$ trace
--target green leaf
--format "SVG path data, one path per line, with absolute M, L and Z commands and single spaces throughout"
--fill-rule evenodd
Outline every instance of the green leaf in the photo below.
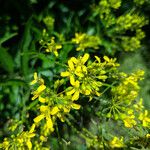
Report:
M 0 45 L 8 40 L 13 37 L 17 35 L 17 33 L 12 33 L 6 32 L 4 36 L 4 38 L 3 36 L 0 40 Z
M 29 73 L 29 68 L 28 64 L 29 60 L 29 56 L 27 52 L 29 51 L 31 42 L 32 39 L 30 30 L 31 28 L 32 22 L 31 18 L 30 18 L 27 23 L 25 29 L 23 36 L 23 37 L 20 47 L 23 54 L 22 57 L 22 71 L 24 76 L 27 77 Z
M 0 63 L 3 69 L 8 72 L 11 73 L 13 72 L 14 68 L 14 64 L 12 56 L 7 52 L 7 49 L 0 46 Z

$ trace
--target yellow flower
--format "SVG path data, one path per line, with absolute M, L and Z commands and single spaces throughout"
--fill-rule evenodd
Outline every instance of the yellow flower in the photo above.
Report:
M 78 100 L 79 99 L 80 89 L 80 84 L 78 80 L 77 80 L 74 85 L 74 86 L 70 88 L 70 90 L 65 93 L 68 95 L 72 95 L 72 100 L 75 101 L 73 100 Z
M 37 123 L 38 123 L 44 118 L 46 117 L 42 114 L 40 115 L 35 118 L 34 117 L 34 122 Z
M 148 134 L 150 133 L 146 134 L 146 138 L 150 138 L 150 134 Z
M 116 58 L 113 59 L 112 57 L 111 59 L 106 56 L 105 56 L 103 57 L 106 62 L 106 65 L 116 67 L 121 66 L 117 63 L 114 62 L 116 62 Z
M 54 107 L 53 107 L 51 111 L 51 115 L 54 115 L 58 113 L 59 112 L 59 108 L 56 106 Z
M 84 64 L 86 63 L 89 58 L 89 54 L 87 53 L 85 53 L 83 57 L 80 57 L 77 59 L 74 57 L 71 58 L 72 62 L 73 62 L 75 67 L 76 67 L 75 70 L 75 74 L 80 77 L 84 77 L 84 74 L 88 73 L 87 72 L 87 68 Z
M 119 140 L 119 138 L 115 136 L 111 142 L 109 143 L 112 148 L 120 148 L 124 147 L 123 138 L 122 136 Z
M 34 80 L 30 82 L 30 85 L 36 84 L 38 81 L 40 84 L 44 84 L 44 80 L 42 78 L 38 78 L 37 72 L 35 72 L 34 75 Z
M 86 36 L 85 32 L 84 34 L 80 33 L 75 33 L 75 38 L 74 38 L 71 40 L 77 44 L 81 43 L 85 38 Z
M 28 148 L 30 150 L 32 149 L 32 145 L 31 138 L 33 138 L 35 135 L 34 131 L 35 127 L 35 125 L 34 123 L 31 127 L 30 131 L 25 131 L 27 132 L 24 131 L 16 137 L 16 139 L 19 145 L 16 146 L 21 147 L 26 145 Z M 15 139 L 14 140 L 15 142 Z
M 78 44 L 78 46 L 76 50 L 78 51 L 83 50 L 85 50 L 87 48 L 91 48 L 98 49 L 98 47 L 101 43 L 101 41 L 98 36 L 94 36 L 83 33 L 75 33 L 75 38 L 72 39 L 72 42 Z
M 47 99 L 40 96 L 39 95 L 39 100 L 42 104 L 43 103 L 47 102 Z
M 71 107 L 74 109 L 80 109 L 81 106 L 78 104 L 73 103 L 72 105 L 71 103 Z
M 143 107 L 144 109 L 143 103 L 143 99 L 141 98 L 139 102 L 133 105 L 134 108 L 138 111 L 142 111 Z
M 61 71 L 61 76 L 64 77 L 68 77 L 66 76 L 70 77 L 70 84 L 74 86 L 75 84 L 75 79 L 76 75 L 78 77 L 84 77 L 84 74 L 88 73 L 87 72 L 87 66 L 86 68 L 85 64 L 87 61 L 89 57 L 89 54 L 85 53 L 83 57 L 80 56 L 80 57 L 76 59 L 77 58 L 73 57 L 69 60 L 68 61 L 68 67 L 69 65 L 68 71 L 62 72 Z
M 136 121 L 134 120 L 135 116 L 133 115 L 129 116 L 126 116 L 126 118 L 124 118 L 124 121 L 123 119 L 125 127 L 130 128 L 132 128 L 135 124 L 136 126 Z
M 39 97 L 46 88 L 47 87 L 43 84 L 39 86 L 35 92 L 34 90 L 31 94 L 35 95 L 34 96 L 33 95 L 32 100 L 34 100 Z
M 52 37 L 51 40 L 51 42 L 46 44 L 46 52 L 53 52 L 57 58 L 58 54 L 57 50 L 62 48 L 62 45 L 55 43 L 55 40 L 54 39 L 56 38 Z
M 139 120 L 143 121 L 142 122 L 142 125 L 145 127 L 150 127 L 150 118 L 148 116 L 148 110 L 145 110 L 143 114 L 142 112 L 139 116 Z
M 69 65 L 68 71 L 62 72 L 61 73 L 62 78 L 63 77 L 68 77 L 66 76 L 70 77 L 70 84 L 73 85 L 75 84 L 75 79 L 74 74 L 75 70 L 74 65 L 71 59 L 69 60 L 68 61 L 68 67 Z
M 33 124 L 30 129 L 29 133 L 33 133 L 35 130 L 35 124 Z
M 4 139 L 3 143 L 0 143 L 0 148 L 4 148 L 5 150 L 9 150 L 11 140 L 10 142 L 8 138 L 4 138 Z
M 41 114 L 35 118 L 34 117 L 34 122 L 37 123 L 38 123 L 42 120 L 45 119 L 47 128 L 52 132 L 54 131 L 52 117 L 51 119 L 51 115 L 56 115 L 59 111 L 58 107 L 56 106 L 51 109 L 49 106 L 42 105 L 41 107 L 40 105 L 40 110 Z
M 131 109 L 130 108 L 127 112 L 127 114 L 121 114 L 121 117 L 124 123 L 125 127 L 130 128 L 134 127 L 133 126 L 137 124 L 137 123 L 134 118 L 135 118 L 134 113 L 133 115 L 133 110 Z

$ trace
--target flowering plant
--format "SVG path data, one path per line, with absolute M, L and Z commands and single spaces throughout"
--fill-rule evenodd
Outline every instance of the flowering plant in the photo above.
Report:
M 90 13 L 84 23 L 89 25 L 84 29 L 81 28 L 82 22 L 80 16 L 85 11 L 81 11 L 79 16 L 73 16 L 71 21 L 78 22 L 78 27 L 70 25 L 66 30 L 69 20 L 65 25 L 60 32 L 57 26 L 57 17 L 49 15 L 42 14 L 29 19 L 27 23 L 23 47 L 21 55 L 23 55 L 22 62 L 24 80 L 19 82 L 26 85 L 21 90 L 18 84 L 17 89 L 23 93 L 18 99 L 22 97 L 23 102 L 20 102 L 20 106 L 15 113 L 15 116 L 6 123 L 7 128 L 3 133 L 3 138 L 0 144 L 0 148 L 7 150 L 11 149 L 30 150 L 69 149 L 117 149 L 147 149 L 150 147 L 149 143 L 150 133 L 150 113 L 148 109 L 144 104 L 144 99 L 140 94 L 141 88 L 140 84 L 144 78 L 144 70 L 140 69 L 130 73 L 121 70 L 122 66 L 118 58 L 126 52 L 130 54 L 137 51 L 142 47 L 141 40 L 145 37 L 145 33 L 142 27 L 149 23 L 147 17 L 140 14 L 140 7 L 150 2 L 143 0 L 135 0 L 126 3 L 122 0 L 101 0 L 97 3 L 90 4 Z M 36 39 L 32 40 L 31 32 L 35 34 Z M 55 2 L 48 6 L 55 8 Z M 39 29 L 35 24 L 35 22 L 42 26 Z M 130 8 L 130 10 L 126 8 L 127 4 Z M 64 6 L 63 12 L 67 11 Z M 6 137 L 4 133 L 7 132 Z

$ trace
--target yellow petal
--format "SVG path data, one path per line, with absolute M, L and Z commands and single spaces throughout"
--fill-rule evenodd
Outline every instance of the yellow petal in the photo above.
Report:
M 54 54 L 57 58 L 58 56 L 58 52 L 56 51 L 54 51 Z
M 78 61 L 75 57 L 71 57 L 71 61 L 75 64 L 79 63 L 78 62 Z
M 66 72 L 61 72 L 61 76 L 63 77 L 70 76 L 70 74 L 67 70 Z
M 30 82 L 30 85 L 34 85 L 33 84 L 37 83 L 37 80 L 34 80 Z
M 150 134 L 146 134 L 146 138 L 150 138 Z
M 33 96 L 31 100 L 35 100 L 39 95 L 38 96 L 37 94 Z
M 74 87 L 73 89 L 69 90 L 71 91 L 66 92 L 67 95 L 72 95 L 75 91 Z
M 53 107 L 53 109 L 51 111 L 51 115 L 55 115 L 59 110 L 57 106 Z
M 27 145 L 29 149 L 30 150 L 31 150 L 32 146 L 32 144 L 30 140 L 27 140 Z
M 56 49 L 61 49 L 62 47 L 62 45 L 58 45 L 60 44 L 56 45 Z
M 101 62 L 99 57 L 97 56 L 95 56 L 95 57 L 99 64 Z
M 29 133 L 33 133 L 35 129 L 35 125 L 34 123 L 31 127 L 30 131 L 29 132 Z
M 79 88 L 80 84 L 80 82 L 78 80 L 76 81 L 74 86 L 77 88 Z
M 42 135 L 41 134 L 40 139 L 42 142 L 46 142 L 47 140 L 48 139 L 44 136 Z
M 111 60 L 106 56 L 103 57 L 105 61 L 109 62 Z
M 70 111 L 70 109 L 66 107 L 63 107 L 63 109 L 65 113 L 69 113 Z
M 38 79 L 37 72 L 35 72 L 34 75 L 34 80 L 37 80 Z
M 43 115 L 44 114 L 40 115 L 35 118 L 34 117 L 34 122 L 37 123 L 41 121 L 45 116 Z
M 39 95 L 39 100 L 41 103 L 45 103 L 46 101 L 46 99 L 40 96 Z
M 89 54 L 87 52 L 83 57 L 82 59 L 82 63 L 85 64 L 85 63 L 88 59 L 89 58 Z
M 44 84 L 44 80 L 41 78 L 40 77 L 39 82 L 41 85 Z
M 80 109 L 81 106 L 77 104 L 74 103 L 70 106 L 74 109 Z
M 50 117 L 48 117 L 46 118 L 47 122 L 47 127 L 52 131 L 54 131 L 53 124 L 53 123 Z
M 74 70 L 74 65 L 71 59 L 69 60 L 68 61 L 68 65 L 71 70 Z
M 40 105 L 40 111 L 43 112 L 48 111 L 49 110 L 48 106 L 46 106 L 42 105 L 41 107 Z
M 38 93 L 40 93 L 47 88 L 46 87 L 45 85 L 40 85 L 37 90 Z
M 75 80 L 73 75 L 71 75 L 70 78 L 70 83 L 71 85 L 75 85 Z
M 85 95 L 90 95 L 91 94 L 90 90 L 85 90 L 85 94 L 84 92 Z
M 87 68 L 84 64 L 82 67 L 83 72 L 87 73 Z
M 35 133 L 31 133 L 27 136 L 30 138 L 34 137 L 36 134 Z
M 79 91 L 76 91 L 72 97 L 73 102 L 74 100 L 78 100 L 79 98 Z
M 105 75 L 101 75 L 97 77 L 99 78 L 97 79 L 106 80 L 107 78 L 107 76 Z
M 63 116 L 59 113 L 58 112 L 57 117 L 62 121 L 60 122 L 64 122 L 65 121 Z

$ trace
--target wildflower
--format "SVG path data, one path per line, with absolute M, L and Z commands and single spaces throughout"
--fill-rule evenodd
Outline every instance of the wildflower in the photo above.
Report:
M 10 142 L 8 138 L 4 138 L 4 140 L 1 144 L 0 142 L 0 148 L 4 148 L 4 149 L 8 150 L 10 146 Z
M 91 48 L 98 49 L 98 47 L 101 43 L 101 39 L 100 41 L 99 37 L 85 34 L 86 33 L 75 33 L 75 38 L 71 39 L 73 40 L 71 41 L 75 43 L 79 45 L 78 46 L 76 50 L 78 51 L 83 50 L 85 50 L 87 48 Z
M 116 99 L 116 101 L 121 101 L 125 103 L 126 104 L 130 105 L 133 101 L 138 96 L 138 92 L 140 88 L 138 84 L 138 81 L 142 79 L 143 71 L 137 71 L 137 72 L 128 76 L 124 77 L 123 78 L 120 82 L 121 83 L 117 86 L 112 88 L 112 92 L 114 96 Z
M 35 118 L 34 117 L 34 122 L 37 123 L 38 123 L 45 118 L 47 127 L 52 133 L 54 131 L 53 124 L 51 117 L 52 114 L 51 113 L 50 107 L 48 106 L 42 105 L 41 107 L 40 105 L 40 110 L 41 114 Z M 53 111 L 51 112 L 55 114 L 57 112 Z
M 73 102 L 74 100 L 78 100 L 79 99 L 80 89 L 80 82 L 77 80 L 73 86 L 74 87 L 70 87 L 69 89 L 70 90 L 66 92 L 68 96 L 69 95 L 72 95 L 73 94 L 72 98 Z
M 131 30 L 138 28 L 140 28 L 149 22 L 142 16 L 139 16 L 138 14 L 133 11 L 130 12 L 125 14 L 118 17 L 116 21 L 116 25 L 117 25 L 116 29 L 117 31 L 126 30 L 133 29 Z
M 69 71 L 61 72 L 61 76 L 63 77 L 67 77 L 68 76 L 70 77 L 70 81 L 71 85 L 75 85 L 75 75 L 79 76 L 80 77 L 84 77 L 84 74 L 87 73 L 87 69 L 85 65 L 85 64 L 89 57 L 89 54 L 85 53 L 83 57 L 79 57 L 77 60 L 75 57 L 72 57 L 69 61 L 68 59 L 68 63 L 69 69 L 67 70 Z
M 34 124 L 30 127 L 32 128 L 28 131 L 22 131 L 22 132 L 17 134 L 17 136 L 13 135 L 12 136 L 10 139 L 6 138 L 5 137 L 4 141 L 1 146 L 7 150 L 10 149 L 23 149 L 28 148 L 30 150 L 32 149 L 32 144 L 31 140 L 34 136 L 35 137 L 36 134 L 34 133 L 35 129 L 35 124 Z
M 117 64 L 119 63 L 115 63 L 116 59 L 117 58 L 112 59 L 111 57 L 111 59 L 106 56 L 103 57 L 106 62 L 106 65 L 109 66 L 117 67 L 121 65 Z
M 34 100 L 40 96 L 42 92 L 46 89 L 46 86 L 42 84 L 42 85 L 39 86 L 35 92 L 34 90 L 31 94 L 35 95 L 34 96 L 33 95 L 32 100 Z
M 120 0 L 109 0 L 108 3 L 110 3 L 110 7 L 113 7 L 111 8 L 117 9 L 121 6 L 121 2 L 123 1 Z
M 43 79 L 38 77 L 37 72 L 35 72 L 34 75 L 34 80 L 30 82 L 30 85 L 37 84 L 35 83 L 44 84 L 44 80 Z
M 150 134 L 148 134 L 150 133 L 146 134 L 146 138 L 150 138 Z
M 130 128 L 131 128 L 135 125 L 137 124 L 135 120 L 134 119 L 135 117 L 133 113 L 133 110 L 128 110 L 128 113 L 125 115 L 121 115 L 124 117 L 122 117 L 125 127 Z
M 25 133 L 26 134 L 22 134 L 25 136 L 24 142 L 26 142 L 27 146 L 29 149 L 29 150 L 32 149 L 31 137 L 32 139 L 35 135 L 34 131 L 35 129 L 35 125 L 34 123 L 31 127 L 30 131 Z
M 144 109 L 143 103 L 143 99 L 141 98 L 139 102 L 133 105 L 133 108 L 134 106 L 135 110 L 140 111 L 142 111 L 143 107 Z
M 51 40 L 50 44 L 48 41 L 48 44 L 47 42 L 45 46 L 46 48 L 46 52 L 53 52 L 54 53 L 56 57 L 58 57 L 58 53 L 57 50 L 62 48 L 62 45 L 55 43 L 55 40 L 54 39 L 56 38 L 52 37 Z
M 119 138 L 115 136 L 112 141 L 109 142 L 111 143 L 109 143 L 112 148 L 120 148 L 124 147 L 123 138 L 122 136 L 119 140 Z
M 34 76 L 34 80 L 30 82 L 30 86 L 31 85 L 38 83 L 39 85 L 39 87 L 37 88 L 38 89 L 30 93 L 33 94 L 32 100 L 34 100 L 39 97 L 40 97 L 40 100 L 41 98 L 40 95 L 41 97 L 42 92 L 46 89 L 46 86 L 44 84 L 44 80 L 43 79 L 38 77 L 37 73 L 35 71 Z
M 61 73 L 62 78 L 63 77 L 68 77 L 66 76 L 70 77 L 70 82 L 73 86 L 75 83 L 75 75 L 74 74 L 75 70 L 74 65 L 71 59 L 69 60 L 68 61 L 68 67 L 69 65 L 68 71 L 62 72 Z
M 71 106 L 73 109 L 78 109 L 76 110 L 80 109 L 81 106 L 78 104 L 72 103 Z
M 47 98 L 43 98 L 42 96 L 39 96 L 39 101 L 42 103 L 46 103 L 47 102 Z
M 139 118 L 138 119 L 142 121 L 142 125 L 145 127 L 150 127 L 150 117 L 148 115 L 148 110 L 143 111 L 145 112 L 140 113 Z
M 89 54 L 87 53 L 85 53 L 83 57 L 80 57 L 77 59 L 74 57 L 71 58 L 72 62 L 73 62 L 75 67 L 76 67 L 75 72 L 76 75 L 80 77 L 84 77 L 84 73 L 87 73 L 87 67 L 84 65 L 87 61 L 89 57 Z

